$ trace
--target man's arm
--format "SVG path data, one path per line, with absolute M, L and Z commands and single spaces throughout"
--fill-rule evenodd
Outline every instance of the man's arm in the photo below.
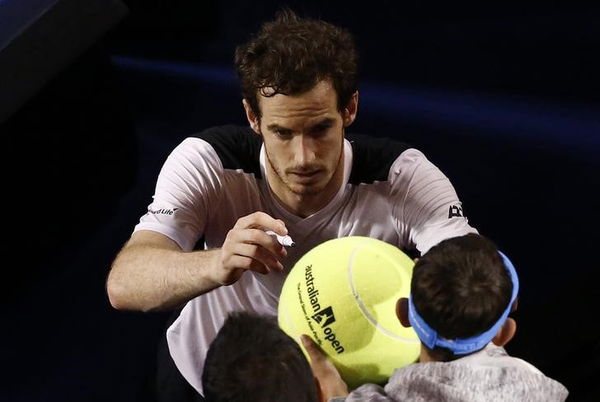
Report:
M 220 286 L 235 283 L 247 269 L 267 275 L 272 270 L 281 271 L 283 267 L 279 260 L 287 255 L 286 250 L 273 237 L 266 234 L 263 230 L 271 230 L 282 235 L 288 234 L 283 222 L 261 212 L 256 212 L 238 220 L 235 226 L 229 231 L 222 248 L 202 251 L 185 252 L 169 237 L 154 231 L 142 230 L 135 232 L 116 257 L 112 265 L 107 281 L 107 291 L 112 307 L 121 310 L 135 310 L 148 311 L 172 309 L 185 303 L 193 298 Z
M 184 253 L 175 242 L 166 236 L 157 232 L 142 230 L 133 234 L 114 260 L 107 281 L 107 292 L 111 303 L 114 308 L 121 310 L 137 310 L 146 311 L 171 309 L 180 305 L 200 294 L 219 286 L 210 275 L 213 266 L 217 264 L 219 249 Z

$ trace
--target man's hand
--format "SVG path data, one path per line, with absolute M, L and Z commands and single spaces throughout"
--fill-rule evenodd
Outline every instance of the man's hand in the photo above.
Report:
M 274 218 L 263 212 L 256 212 L 239 219 L 234 226 L 228 233 L 221 249 L 219 261 L 221 268 L 216 270 L 217 274 L 216 281 L 222 285 L 228 285 L 237 281 L 246 270 L 267 274 L 272 271 L 282 272 L 284 268 L 279 259 L 288 256 L 284 246 L 280 245 L 274 237 L 264 232 L 270 230 L 280 235 L 288 235 L 287 229 L 282 221 Z
M 335 367 L 324 352 L 320 348 L 308 335 L 301 335 L 301 341 L 310 358 L 310 363 L 313 373 L 319 384 L 322 402 L 328 401 L 330 398 L 343 396 L 344 397 L 348 395 L 348 390 L 347 385 L 343 380 Z

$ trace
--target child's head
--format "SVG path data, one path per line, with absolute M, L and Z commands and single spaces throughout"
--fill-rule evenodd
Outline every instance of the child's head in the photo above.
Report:
M 209 402 L 264 401 L 283 400 L 297 402 L 315 402 L 319 400 L 317 386 L 308 361 L 297 343 L 280 329 L 275 318 L 246 312 L 231 313 L 208 349 L 202 380 L 205 399 Z
M 499 345 L 503 345 L 511 339 L 516 328 L 513 319 L 506 320 L 513 305 L 518 291 L 518 279 L 510 261 L 500 253 L 492 242 L 481 235 L 469 234 L 442 241 L 430 250 L 415 264 L 411 285 L 411 299 L 400 308 L 403 325 L 408 320 L 417 333 L 432 360 L 448 361 L 474 352 L 483 348 L 492 340 Z

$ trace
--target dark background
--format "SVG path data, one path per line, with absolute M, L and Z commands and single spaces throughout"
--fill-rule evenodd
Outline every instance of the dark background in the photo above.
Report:
M 204 1 L 123 1 L 125 14 L 104 7 L 111 18 L 84 20 L 82 9 L 67 0 L 0 0 L 0 98 L 4 172 L 3 177 L 4 255 L 2 353 L 3 372 L 0 401 L 152 401 L 155 350 L 169 314 L 122 312 L 111 309 L 103 286 L 111 262 L 150 201 L 158 169 L 172 148 L 189 134 L 215 124 L 245 123 L 232 63 L 234 47 L 274 14 L 280 2 Z M 361 54 L 360 109 L 353 131 L 401 139 L 424 151 L 453 181 L 471 223 L 509 254 L 520 273 L 522 284 L 518 334 L 506 349 L 569 387 L 572 400 L 599 400 L 600 351 L 597 231 L 599 221 L 600 107 L 599 91 L 600 7 L 572 2 L 563 5 L 544 2 L 449 2 L 441 1 L 297 2 L 286 2 L 300 14 L 322 18 L 347 28 L 355 35 Z M 46 18 L 40 34 L 33 33 L 36 19 Z M 60 36 L 69 26 L 79 30 Z M 63 18 L 53 17 L 61 5 Z M 12 95 L 23 89 L 21 101 Z M 40 50 L 51 49 L 38 61 Z

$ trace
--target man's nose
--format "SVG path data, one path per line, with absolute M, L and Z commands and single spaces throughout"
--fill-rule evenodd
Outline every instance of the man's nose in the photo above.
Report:
M 314 162 L 316 158 L 317 152 L 317 145 L 315 141 L 309 136 L 301 134 L 294 137 L 294 154 L 295 160 L 297 165 L 305 165 Z

